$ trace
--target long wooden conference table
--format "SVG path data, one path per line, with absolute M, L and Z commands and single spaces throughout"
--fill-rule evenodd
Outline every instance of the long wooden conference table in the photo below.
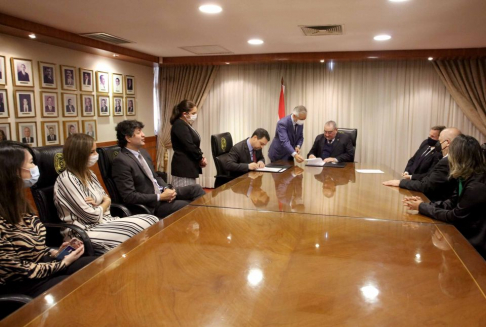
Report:
M 5 326 L 351 326 L 486 326 L 486 263 L 454 227 L 408 211 L 402 205 L 403 196 L 415 193 L 383 186 L 381 182 L 395 177 L 386 168 L 361 164 L 349 164 L 344 168 L 293 167 L 282 173 L 250 173 L 236 179 L 211 192 L 116 248 L 2 321 Z M 385 174 L 360 174 L 355 169 L 380 168 Z

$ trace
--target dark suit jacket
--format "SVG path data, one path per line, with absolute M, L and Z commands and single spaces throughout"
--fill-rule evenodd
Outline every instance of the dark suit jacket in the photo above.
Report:
M 25 81 L 29 82 L 30 80 L 29 74 L 28 73 L 22 74 L 22 73 L 20 70 L 18 73 L 18 81 Z
M 201 141 L 199 135 L 185 122 L 181 119 L 177 119 L 172 126 L 171 133 L 171 140 L 174 153 L 171 165 L 171 172 L 173 176 L 192 178 L 198 178 L 200 173 L 202 175 L 202 170 L 199 164 L 203 156 L 203 153 L 200 148 L 200 143 Z
M 48 135 L 47 138 L 48 141 L 56 141 L 57 137 L 55 134 L 53 135 Z
M 48 75 L 44 75 L 44 83 L 49 84 L 53 84 L 54 82 L 53 77 L 49 77 Z
M 27 143 L 31 144 L 29 143 L 34 143 L 34 138 L 32 137 L 30 137 L 30 141 L 32 142 L 28 142 L 26 137 L 23 137 L 22 139 L 22 143 Z
M 334 141 L 332 145 L 333 146 L 330 157 L 336 158 L 340 162 L 354 162 L 354 148 L 352 144 L 352 139 L 348 134 L 342 133 L 337 133 Z M 312 148 L 307 155 L 308 158 L 312 154 L 318 158 L 322 157 L 322 152 L 323 152 L 326 139 L 323 134 L 319 134 L 316 138 Z
M 412 168 L 416 160 L 420 160 L 420 158 L 424 152 L 428 149 L 429 145 L 427 144 L 427 140 L 422 142 L 419 148 L 414 155 L 414 156 L 410 158 L 404 171 L 408 172 L 411 175 L 418 175 L 412 178 L 419 179 L 425 176 L 423 175 L 419 177 L 418 174 L 424 174 L 429 172 L 442 157 L 442 154 L 435 149 L 429 154 L 424 158 L 421 161 L 417 168 L 413 170 Z
M 485 217 L 486 207 L 486 174 L 474 175 L 467 180 L 463 182 L 463 191 L 460 197 L 458 193 L 457 188 L 449 200 L 429 203 L 421 203 L 419 207 L 419 212 L 434 219 L 453 224 L 484 258 L 486 258 L 486 221 Z
M 287 160 L 292 154 L 294 152 L 297 145 L 302 146 L 304 141 L 303 132 L 303 125 L 297 125 L 297 129 L 295 132 L 291 114 L 279 120 L 277 124 L 276 129 L 275 136 L 270 146 L 269 152 L 268 154 L 271 162 L 279 160 Z
M 399 186 L 403 188 L 424 193 L 431 201 L 445 200 L 450 198 L 457 186 L 457 180 L 449 177 L 449 166 L 448 157 L 441 159 L 426 176 L 420 180 L 415 180 L 401 179 Z
M 131 204 L 144 204 L 153 211 L 159 202 L 157 193 L 155 194 L 153 183 L 151 178 L 155 178 L 160 186 L 166 187 L 167 185 L 163 180 L 155 174 L 153 163 L 151 158 L 147 151 L 143 149 L 139 150 L 147 163 L 152 173 L 152 176 L 148 176 L 139 161 L 130 151 L 125 148 L 123 148 L 113 162 L 112 169 L 112 177 L 122 198 L 124 203 Z
M 228 155 L 227 161 L 224 163 L 225 169 L 229 172 L 232 177 L 237 177 L 249 171 L 248 164 L 253 162 L 250 155 L 249 149 L 247 143 L 248 138 L 233 146 Z M 262 150 L 255 150 L 255 153 L 257 161 L 265 162 L 262 152 Z
M 50 109 L 49 106 L 45 106 L 45 112 L 55 112 L 55 107 L 53 106 L 52 105 Z
M 75 111 L 75 107 L 72 105 L 66 105 L 66 112 L 70 113 L 74 113 Z

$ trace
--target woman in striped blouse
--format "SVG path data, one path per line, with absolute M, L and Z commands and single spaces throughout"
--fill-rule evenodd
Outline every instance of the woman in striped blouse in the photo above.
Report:
M 84 252 L 84 245 L 80 247 L 68 255 L 61 261 L 54 261 L 58 251 L 48 248 L 45 243 L 46 230 L 25 198 L 23 188 L 33 186 L 39 177 L 38 167 L 34 165 L 30 148 L 26 145 L 11 141 L 0 142 L 0 292 L 5 293 L 15 292 L 35 296 L 40 294 L 92 261 L 96 257 L 80 257 Z
M 74 134 L 66 140 L 63 150 L 64 159 L 66 166 L 66 170 L 58 176 L 54 189 L 54 200 L 60 219 L 66 222 L 74 224 L 84 229 L 93 243 L 95 251 L 100 254 L 106 252 L 159 221 L 155 216 L 144 214 L 121 218 L 111 216 L 110 211 L 111 200 L 107 195 L 95 175 L 89 168 L 97 162 L 98 156 L 94 139 L 90 136 L 83 134 Z M 70 229 L 65 236 L 69 238 L 75 236 Z

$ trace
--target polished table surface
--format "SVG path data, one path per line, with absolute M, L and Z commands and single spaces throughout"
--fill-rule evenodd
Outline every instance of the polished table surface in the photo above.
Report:
M 398 178 L 384 166 L 348 163 L 345 168 L 333 168 L 294 166 L 281 173 L 262 173 L 252 172 L 236 179 L 207 194 L 192 203 L 194 205 L 235 208 L 257 210 L 306 213 L 312 214 L 354 217 L 368 217 L 383 219 L 440 223 L 415 212 L 410 212 L 402 205 L 403 196 L 418 195 L 428 199 L 420 193 L 410 191 L 396 187 L 383 186 L 381 182 Z M 385 174 L 365 174 L 356 172 L 355 169 L 381 169 Z
M 36 326 L 301 326 L 486 326 L 486 263 L 451 225 L 406 221 L 332 216 L 197 206 L 189 206 L 124 243 L 52 289 L 1 322 L 5 326 L 29 325 Z

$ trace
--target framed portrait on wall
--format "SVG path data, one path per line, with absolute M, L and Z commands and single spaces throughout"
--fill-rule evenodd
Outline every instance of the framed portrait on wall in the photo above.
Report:
M 109 87 L 109 74 L 108 72 L 96 71 L 96 77 L 97 93 L 109 93 L 110 88 Z
M 9 116 L 8 94 L 8 93 L 6 89 L 0 89 L 0 118 L 8 118 Z
M 17 118 L 21 118 L 34 117 L 36 116 L 35 107 L 35 98 L 34 91 L 22 91 L 16 90 L 14 95 L 15 105 L 15 114 Z
M 136 101 L 135 97 L 126 97 L 126 115 L 129 116 L 135 116 L 136 114 Z
M 98 96 L 97 107 L 98 105 L 98 117 L 109 116 L 110 116 L 110 100 L 109 96 L 103 96 Z
M 6 85 L 7 83 L 6 74 L 6 60 L 4 56 L 0 56 L 0 85 Z
M 93 70 L 83 69 L 85 68 L 79 68 L 80 84 L 80 90 L 83 92 L 93 92 L 94 90 Z
M 76 68 L 71 66 L 65 66 L 61 65 L 61 85 L 63 90 L 77 90 L 76 75 Z
M 12 140 L 11 136 L 11 132 L 10 123 L 0 123 L 0 140 Z
M 11 65 L 13 85 L 17 87 L 34 87 L 34 82 L 33 69 L 32 60 L 28 59 L 15 58 L 11 58 Z
M 17 122 L 17 128 L 18 140 L 25 144 L 27 144 L 33 147 L 40 146 L 41 146 L 41 142 L 38 142 L 37 137 L 37 135 L 36 122 Z
M 81 94 L 81 112 L 83 117 L 91 117 L 95 116 L 96 106 L 95 99 L 94 101 L 94 96 L 89 94 Z
M 80 133 L 79 124 L 79 122 L 77 121 L 63 121 L 64 135 L 64 139 L 66 139 L 70 136 L 77 133 Z
M 113 94 L 122 94 L 124 93 L 124 89 L 123 87 L 124 83 L 123 76 L 122 74 L 118 74 L 112 73 L 112 80 L 113 90 Z
M 116 116 L 123 116 L 124 114 L 124 100 L 122 96 L 113 96 L 113 115 Z
M 63 117 L 76 117 L 78 116 L 78 112 L 77 95 L 73 93 L 62 93 L 62 109 Z
M 84 120 L 82 121 L 83 133 L 88 135 L 94 138 L 96 142 L 97 138 L 97 127 L 96 120 Z
M 60 143 L 60 126 L 58 121 L 50 121 L 46 122 L 42 122 L 42 138 L 45 145 L 59 145 Z
M 134 95 L 135 93 L 135 78 L 136 77 L 127 75 L 126 77 L 125 75 L 125 80 L 126 88 L 125 93 L 128 95 Z
M 59 115 L 59 111 L 57 98 L 58 94 L 57 93 L 49 92 L 41 92 L 41 115 L 43 118 L 47 118 L 58 117 Z
M 51 88 L 56 89 L 57 87 L 57 80 L 55 75 L 56 69 L 56 65 L 51 63 L 39 62 L 39 77 L 41 88 Z

